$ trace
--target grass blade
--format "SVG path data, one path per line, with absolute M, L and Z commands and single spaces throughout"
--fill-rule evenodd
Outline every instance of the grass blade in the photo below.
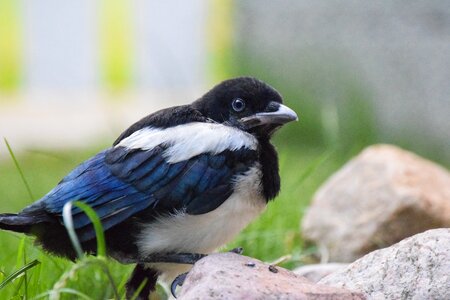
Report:
M 331 149 L 324 152 L 318 157 L 311 162 L 306 168 L 304 172 L 299 176 L 297 180 L 297 184 L 298 188 L 296 189 L 300 188 L 302 183 L 314 173 L 317 169 L 319 167 L 326 161 L 334 154 L 336 150 L 335 149 Z M 295 189 L 294 193 L 298 191 L 296 190 Z
M 33 201 L 35 199 L 31 191 L 31 189 L 28 183 L 16 158 L 6 138 L 4 138 L 4 141 L 7 147 L 11 157 L 16 167 L 27 190 L 31 200 Z
M 72 207 L 75 206 L 81 209 L 88 217 L 92 223 L 96 234 L 97 244 L 97 255 L 101 257 L 106 257 L 106 246 L 103 228 L 100 219 L 94 210 L 88 205 L 84 203 L 79 201 L 65 203 L 63 210 L 63 221 L 65 226 L 73 245 L 76 252 L 80 259 L 83 255 L 83 251 L 74 228 L 73 220 L 72 215 Z
M 64 206 L 62 216 L 64 225 L 68 233 L 70 239 L 77 255 L 80 259 L 84 256 L 82 248 L 76 233 L 75 230 L 73 223 L 72 212 L 71 212 L 73 204 L 72 202 L 67 202 Z
M 97 243 L 97 256 L 104 257 L 106 257 L 106 246 L 103 228 L 100 219 L 94 210 L 88 205 L 84 203 L 79 201 L 74 201 L 73 205 L 81 209 L 88 216 L 92 223 L 93 224 L 96 235 Z
M 139 297 L 139 293 L 142 291 L 148 280 L 148 278 L 145 278 L 138 287 L 138 288 L 133 294 L 130 300 L 135 300 Z
M 300 184 L 307 178 L 321 165 L 334 153 L 334 152 L 333 148 L 332 150 L 326 151 L 317 158 L 310 163 L 305 170 L 298 180 L 298 184 Z
M 77 255 L 80 259 L 84 257 L 82 248 L 75 230 L 73 222 L 72 213 L 72 207 L 74 206 L 80 208 L 88 217 L 92 223 L 96 234 L 97 244 L 97 256 L 100 258 L 106 258 L 106 246 L 104 233 L 102 225 L 100 219 L 94 210 L 88 205 L 84 203 L 79 201 L 65 203 L 63 210 L 63 221 Z M 120 299 L 117 289 L 112 276 L 107 266 L 105 265 L 103 260 L 97 260 L 103 270 L 107 276 L 113 288 L 116 299 Z
M 14 272 L 8 276 L 6 278 L 3 282 L 0 283 L 0 289 L 1 289 L 5 286 L 11 282 L 23 273 L 37 265 L 41 263 L 37 260 L 33 260 L 33 261 L 25 265 L 21 268 Z
M 16 264 L 16 268 L 20 268 L 19 267 L 27 264 L 26 259 L 26 243 L 25 245 L 26 239 L 27 238 L 23 237 L 20 242 L 19 245 L 17 252 Z M 17 292 L 22 288 L 22 284 L 24 287 L 24 295 L 25 299 L 27 299 L 28 283 L 27 276 L 27 272 L 24 272 L 17 284 L 16 287 L 16 292 Z
M 24 291 L 25 299 L 27 300 L 28 298 L 28 278 L 26 270 L 23 274 L 24 274 Z M 26 255 L 26 249 L 25 240 L 24 238 L 23 257 L 23 264 L 25 265 L 27 264 Z
M 97 261 L 100 265 L 101 268 L 108 278 L 109 281 L 112 287 L 114 295 L 116 300 L 119 300 L 120 298 L 117 287 L 115 283 L 111 273 L 108 267 L 105 263 L 105 260 L 103 260 L 97 259 Z
M 53 290 L 46 292 L 35 297 L 34 300 L 40 299 L 45 297 L 50 296 L 49 298 L 52 299 L 55 293 L 62 294 L 64 293 L 74 295 L 78 297 L 77 299 L 93 300 L 92 298 L 81 292 L 73 289 L 67 288 L 62 288 L 58 290 L 57 291 Z

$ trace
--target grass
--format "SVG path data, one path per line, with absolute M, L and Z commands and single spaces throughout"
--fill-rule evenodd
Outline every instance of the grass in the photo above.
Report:
M 0 299 L 20 299 L 24 297 L 28 299 L 46 298 L 55 299 L 108 299 L 115 298 L 115 291 L 123 298 L 124 286 L 132 268 L 110 260 L 92 257 L 83 258 L 75 264 L 66 260 L 46 254 L 40 248 L 35 246 L 32 238 L 9 232 L 0 231 L 0 282 L 7 282 L 0 290 Z M 267 261 L 271 261 L 288 254 L 293 256 L 284 266 L 292 267 L 300 263 L 305 252 L 299 229 L 300 219 L 316 188 L 336 169 L 342 164 L 343 160 L 340 155 L 323 147 L 310 147 L 290 146 L 279 141 L 280 169 L 282 180 L 282 190 L 276 201 L 270 203 L 265 213 L 241 233 L 227 248 L 243 246 L 246 254 Z M 101 147 L 94 147 L 84 151 L 53 153 L 33 151 L 22 154 L 14 160 L 4 159 L 0 161 L 0 212 L 16 212 L 31 203 L 30 193 L 41 197 L 58 183 L 60 179 L 79 163 L 96 153 Z M 21 177 L 26 179 L 30 192 Z M 8 281 L 8 275 L 14 279 Z M 18 172 L 17 163 L 22 173 Z

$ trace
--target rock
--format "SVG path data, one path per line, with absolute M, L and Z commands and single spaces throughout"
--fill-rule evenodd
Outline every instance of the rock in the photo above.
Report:
M 338 271 L 322 279 L 318 283 L 355 290 L 366 293 L 369 299 L 450 299 L 450 228 L 430 230 L 406 239 L 388 248 L 372 252 L 351 264 L 342 271 Z
M 366 299 L 362 294 L 353 292 L 343 289 L 316 284 L 290 271 L 280 267 L 271 266 L 256 259 L 231 253 L 222 253 L 220 254 L 213 254 L 206 257 L 197 262 L 189 273 L 180 291 L 178 299 L 184 300 L 191 299 Z
M 326 263 L 322 264 L 314 264 L 306 265 L 296 268 L 293 272 L 298 275 L 302 276 L 313 282 L 317 282 L 326 276 L 339 270 L 345 269 L 349 265 L 346 263 Z
M 432 228 L 450 227 L 450 175 L 447 170 L 434 163 L 411 153 L 390 145 L 376 145 L 368 148 L 332 176 L 317 192 L 303 220 L 302 226 L 304 238 L 317 244 L 320 249 L 326 249 L 329 255 L 330 261 L 341 262 L 351 262 L 367 253 L 393 244 L 405 238 Z

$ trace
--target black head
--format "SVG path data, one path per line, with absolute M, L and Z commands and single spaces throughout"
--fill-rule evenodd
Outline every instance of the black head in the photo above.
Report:
M 249 77 L 241 77 L 224 81 L 214 87 L 201 98 L 193 103 L 192 107 L 198 110 L 204 115 L 213 120 L 220 123 L 224 123 L 241 128 L 259 137 L 270 137 L 273 132 L 284 124 L 291 121 L 297 120 L 297 116 L 295 112 L 282 104 L 282 97 L 276 90 L 265 83 L 257 79 Z

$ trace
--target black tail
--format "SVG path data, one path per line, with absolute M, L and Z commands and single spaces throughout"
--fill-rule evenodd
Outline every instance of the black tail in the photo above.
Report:
M 0 214 L 0 229 L 7 230 L 24 233 L 29 233 L 34 225 L 51 222 L 55 220 L 49 216 L 46 212 L 41 202 L 35 202 L 17 214 L 13 214 L 9 213 Z
M 55 218 L 53 218 L 47 213 L 43 204 L 41 201 L 38 201 L 25 208 L 17 214 L 8 213 L 0 214 L 0 229 L 7 230 L 24 233 L 30 233 L 34 225 L 46 223 L 55 223 Z
M 0 229 L 14 231 L 24 233 L 29 233 L 32 225 L 36 224 L 37 220 L 33 216 L 17 214 L 10 214 L 6 213 L 8 214 L 0 214 Z
M 74 250 L 64 227 L 57 220 L 57 218 L 47 214 L 42 210 L 35 210 L 33 206 L 32 209 L 26 208 L 17 214 L 9 214 L 11 213 L 0 214 L 0 229 L 23 233 L 37 237 L 35 241 L 47 251 L 59 256 L 63 256 L 73 260 L 76 258 L 76 254 Z M 95 238 L 89 248 L 84 247 L 88 253 L 92 249 L 96 249 Z

